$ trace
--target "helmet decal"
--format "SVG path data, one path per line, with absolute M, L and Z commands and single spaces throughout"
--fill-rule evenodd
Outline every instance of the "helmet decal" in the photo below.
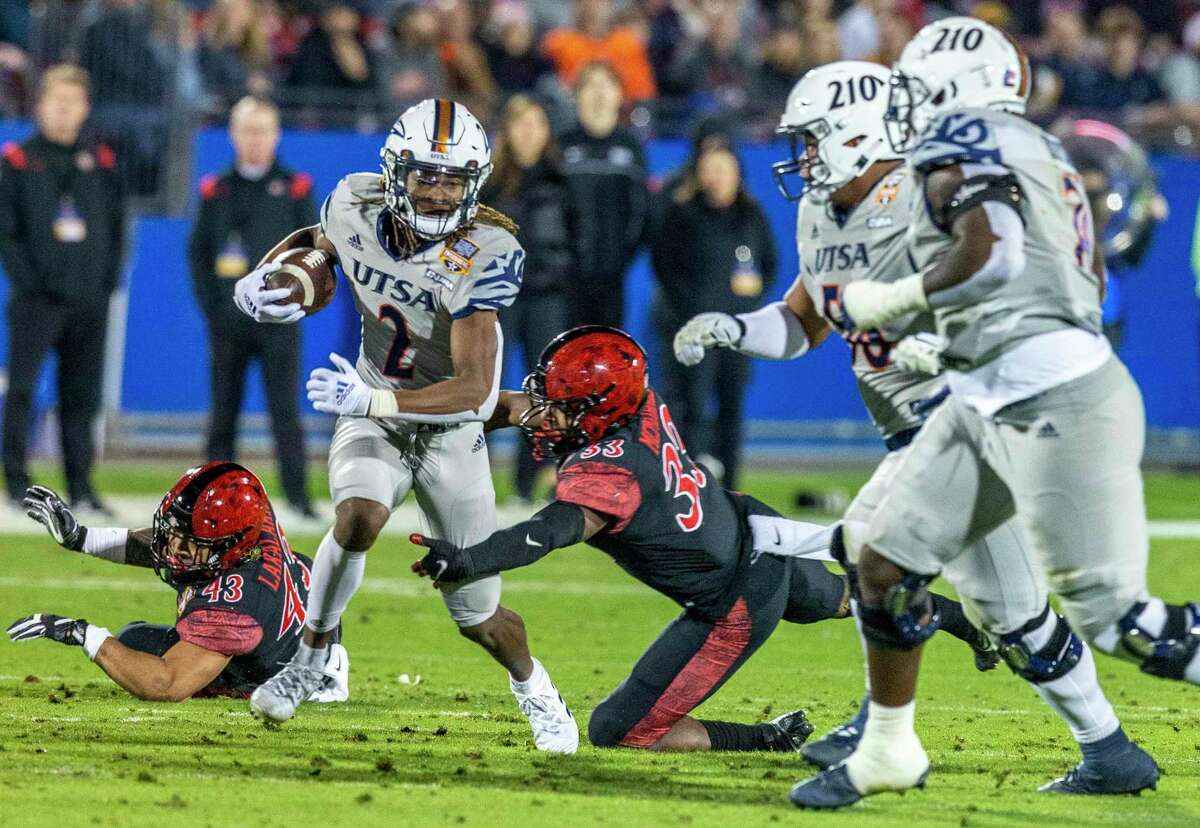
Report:
M 432 147 L 432 152 L 440 154 L 449 154 L 449 143 L 453 134 L 453 128 L 455 116 L 455 102 L 445 99 L 437 99 L 435 109 L 433 132 L 431 143 Z

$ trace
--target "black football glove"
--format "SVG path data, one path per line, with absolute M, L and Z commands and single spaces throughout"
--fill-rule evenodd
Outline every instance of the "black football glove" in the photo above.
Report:
M 17 620 L 8 627 L 7 634 L 12 641 L 26 641 L 42 638 L 50 639 L 67 645 L 80 646 L 84 644 L 88 623 L 85 619 L 74 619 L 51 614 L 40 613 Z
M 46 487 L 35 485 L 27 488 L 23 503 L 27 516 L 45 526 L 54 539 L 63 547 L 75 551 L 81 551 L 88 530 L 77 521 L 70 509 L 58 494 Z
M 410 542 L 415 545 L 429 547 L 424 557 L 412 564 L 412 571 L 422 577 L 428 576 L 436 583 L 452 583 L 468 579 L 475 574 L 470 557 L 466 552 L 447 541 L 431 538 L 415 533 L 410 535 Z

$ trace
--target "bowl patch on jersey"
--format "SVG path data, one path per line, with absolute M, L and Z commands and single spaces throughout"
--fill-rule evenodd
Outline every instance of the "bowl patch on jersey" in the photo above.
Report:
M 465 274 L 470 271 L 473 259 L 481 248 L 466 237 L 457 239 L 445 247 L 439 257 L 446 269 L 453 273 L 460 274 Z

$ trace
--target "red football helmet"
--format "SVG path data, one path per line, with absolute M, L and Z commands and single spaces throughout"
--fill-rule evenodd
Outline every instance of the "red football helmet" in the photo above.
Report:
M 245 467 L 229 461 L 215 461 L 187 471 L 164 497 L 154 515 L 152 545 L 154 568 L 160 578 L 172 585 L 203 582 L 242 563 L 256 547 L 270 511 L 269 499 L 259 479 Z
M 648 384 L 645 352 L 630 335 L 616 328 L 603 325 L 584 325 L 564 332 L 551 341 L 542 352 L 537 367 L 525 379 L 523 389 L 533 405 L 521 418 L 521 428 L 533 443 L 535 457 L 550 453 L 562 455 L 599 440 L 621 427 L 638 411 L 647 394 Z M 542 421 L 552 407 L 563 411 L 568 417 L 568 427 L 560 430 Z

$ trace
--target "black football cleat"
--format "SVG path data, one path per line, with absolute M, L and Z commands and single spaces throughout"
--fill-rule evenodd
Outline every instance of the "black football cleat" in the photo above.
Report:
M 844 764 L 839 764 L 797 784 L 789 794 L 789 800 L 800 809 L 829 810 L 847 807 L 856 803 L 864 797 L 853 785 Z M 924 789 L 929 772 L 927 768 L 914 785 L 916 789 Z
M 863 699 L 858 715 L 836 727 L 820 739 L 803 745 L 799 752 L 805 760 L 821 769 L 825 769 L 839 764 L 851 755 L 857 747 L 862 737 L 869 697 Z
M 811 764 L 823 769 L 839 764 L 851 755 L 857 747 L 862 737 L 862 730 L 851 721 L 839 726 L 819 740 L 802 746 L 800 752 L 803 758 Z
M 973 652 L 975 668 L 981 672 L 991 671 L 1001 662 L 1001 657 L 997 648 L 986 634 L 976 629 L 974 639 L 968 642 Z
M 769 724 L 774 726 L 778 732 L 775 742 L 777 750 L 791 752 L 799 752 L 805 742 L 814 731 L 815 727 L 807 718 L 804 710 L 795 710 L 772 719 Z
M 1039 788 L 1039 792 L 1078 795 L 1102 795 L 1137 794 L 1146 789 L 1155 790 L 1161 772 L 1155 761 L 1148 753 L 1130 741 L 1123 749 L 1111 757 L 1086 759 L 1069 771 L 1066 775 Z

